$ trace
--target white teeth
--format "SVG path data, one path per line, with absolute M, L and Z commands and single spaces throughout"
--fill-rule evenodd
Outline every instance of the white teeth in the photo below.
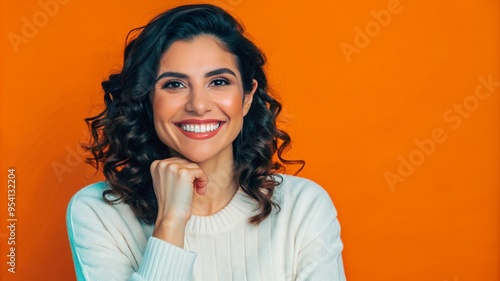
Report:
M 197 125 L 199 124 L 194 125 L 190 124 L 182 124 L 181 127 L 184 131 L 192 132 L 197 133 L 204 133 L 213 131 L 219 128 L 220 124 L 221 123 L 217 123 L 213 124 L 205 124 Z

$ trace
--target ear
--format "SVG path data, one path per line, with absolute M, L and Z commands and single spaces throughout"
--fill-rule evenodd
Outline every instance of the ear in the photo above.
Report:
M 243 116 L 246 116 L 251 106 L 253 99 L 253 97 L 258 87 L 258 82 L 254 79 L 253 78 L 252 85 L 252 90 L 249 92 L 244 94 L 243 105 Z

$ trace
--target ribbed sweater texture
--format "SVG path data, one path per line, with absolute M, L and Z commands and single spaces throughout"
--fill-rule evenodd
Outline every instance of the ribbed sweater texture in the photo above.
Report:
M 137 218 L 127 204 L 121 203 L 112 205 L 105 202 L 102 197 L 103 191 L 109 188 L 106 182 L 100 182 L 87 186 L 74 195 L 69 204 L 67 212 L 67 224 L 69 237 L 76 273 L 78 280 L 126 280 L 141 281 L 148 280 L 203 281 L 250 280 L 274 281 L 285 280 L 336 281 L 345 280 L 341 253 L 343 246 L 340 236 L 340 227 L 334 206 L 327 192 L 317 184 L 307 179 L 281 174 L 283 181 L 275 190 L 273 198 L 280 206 L 280 210 L 274 209 L 272 213 L 258 225 L 249 224 L 248 219 L 258 213 L 256 201 L 239 189 L 225 208 L 210 216 L 192 216 L 186 225 L 184 247 L 183 249 L 151 236 L 155 225 L 146 224 Z

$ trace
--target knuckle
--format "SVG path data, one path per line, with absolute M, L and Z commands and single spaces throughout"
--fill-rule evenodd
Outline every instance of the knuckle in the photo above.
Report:
M 183 167 L 179 169 L 178 172 L 179 176 L 183 178 L 189 176 L 189 172 L 190 172 L 188 168 Z
M 156 169 L 159 162 L 159 160 L 155 160 L 151 163 L 150 168 L 150 172 L 153 173 Z
M 169 163 L 167 161 L 163 160 L 161 160 L 158 164 L 158 169 L 163 171 L 167 169 L 169 167 Z
M 173 172 L 177 172 L 179 169 L 179 165 L 175 163 L 168 163 L 167 165 L 166 163 L 165 169 L 167 169 L 169 171 Z

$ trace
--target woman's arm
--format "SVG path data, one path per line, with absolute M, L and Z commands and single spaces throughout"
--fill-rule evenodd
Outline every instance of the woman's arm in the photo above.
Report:
M 341 253 L 343 246 L 340 237 L 340 227 L 338 222 L 336 219 L 330 223 L 330 225 L 305 245 L 301 249 L 298 256 L 299 266 L 298 264 L 297 281 L 322 281 L 326 280 L 333 281 L 341 281 L 346 280 L 344 272 L 343 263 Z
M 297 259 L 298 263 L 297 268 L 297 275 L 296 281 L 342 281 L 346 280 L 343 266 L 342 255 L 343 245 L 340 235 L 340 225 L 337 218 L 337 213 L 333 204 L 329 196 L 325 190 L 318 186 L 312 190 L 319 191 L 309 203 L 312 207 L 303 221 L 304 234 L 301 238 L 300 248 Z
M 72 252 L 77 276 L 79 280 L 192 280 L 194 263 L 196 254 L 183 249 L 185 226 L 191 215 L 191 204 L 194 190 L 200 194 L 204 194 L 208 179 L 201 169 L 195 164 L 181 158 L 171 158 L 162 160 L 157 160 L 152 163 L 151 170 L 154 191 L 158 202 L 158 214 L 152 237 L 146 238 L 140 222 L 135 216 L 128 205 L 121 203 L 112 206 L 104 201 L 101 196 L 103 189 L 95 185 L 85 189 L 74 196 L 68 207 L 67 216 L 67 224 Z
M 103 189 L 95 190 L 88 189 L 75 195 L 68 206 L 67 215 L 67 223 L 69 238 L 75 266 L 76 275 L 78 280 L 134 280 L 138 281 L 147 280 L 192 280 L 193 265 L 196 257 L 195 253 L 175 246 L 165 241 L 152 237 L 147 238 L 140 224 L 129 210 L 119 210 L 120 207 L 112 206 L 100 199 Z M 121 207 L 129 207 L 122 203 Z
M 150 237 L 141 263 L 138 271 L 133 273 L 129 279 L 131 281 L 168 280 L 193 280 L 193 267 L 196 256 L 194 252 L 187 251 L 154 237 Z

